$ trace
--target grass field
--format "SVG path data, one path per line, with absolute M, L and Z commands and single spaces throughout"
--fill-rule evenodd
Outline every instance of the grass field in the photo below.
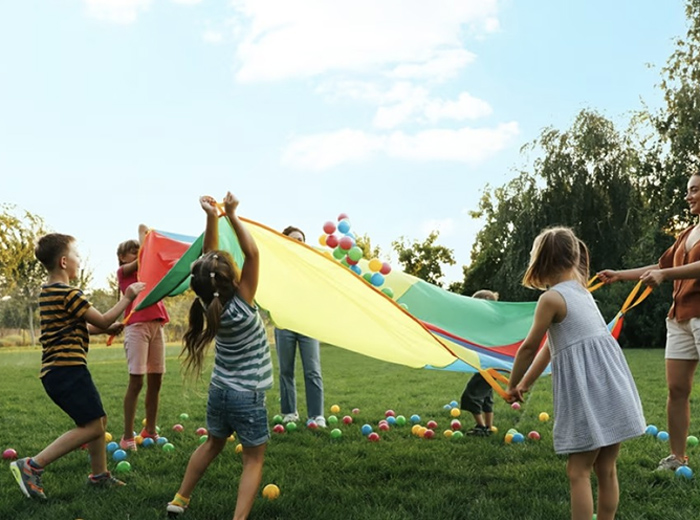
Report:
M 378 361 L 325 345 L 322 350 L 326 405 L 339 404 L 341 417 L 357 406 L 361 411 L 351 426 L 342 425 L 343 437 L 333 441 L 327 430 L 273 434 L 268 450 L 262 485 L 275 482 L 282 491 L 277 501 L 256 500 L 251 518 L 258 519 L 563 519 L 569 516 L 568 482 L 565 473 L 565 459 L 552 453 L 551 424 L 538 422 L 539 412 L 552 412 L 550 379 L 540 381 L 520 412 L 501 402 L 496 402 L 496 423 L 500 433 L 489 438 L 446 439 L 442 434 L 451 420 L 443 405 L 458 399 L 469 375 L 411 369 Z M 86 452 L 77 451 L 52 464 L 45 473 L 46 503 L 24 498 L 7 468 L 0 472 L 0 519 L 141 520 L 165 518 L 164 506 L 177 489 L 189 456 L 199 442 L 193 430 L 205 425 L 206 383 L 183 384 L 179 373 L 178 346 L 168 347 L 168 371 L 163 387 L 159 425 L 176 448 L 171 454 L 152 447 L 129 455 L 132 471 L 123 476 L 129 486 L 111 490 L 88 489 L 84 483 L 89 469 Z M 0 351 L 1 406 L 0 411 L 0 449 L 15 448 L 20 456 L 33 455 L 72 425 L 44 393 L 37 377 L 40 350 Z M 659 459 L 667 454 L 668 444 L 647 436 L 624 443 L 619 461 L 621 492 L 619 519 L 692 519 L 700 517 L 700 494 L 697 480 L 681 481 L 672 474 L 652 473 Z M 231 519 L 241 461 L 231 444 L 211 467 L 196 490 L 185 520 Z M 127 381 L 122 348 L 92 347 L 88 361 L 109 415 L 108 429 L 118 439 L 121 426 L 121 402 Z M 642 397 L 647 421 L 665 429 L 665 393 L 662 350 L 628 350 L 627 355 Z M 424 423 L 431 419 L 438 421 L 438 437 L 426 441 L 410 434 L 410 426 L 392 428 L 378 443 L 370 443 L 359 431 L 364 422 L 376 426 L 388 408 L 406 416 L 419 413 Z M 504 445 L 503 436 L 509 428 L 540 431 L 543 439 L 518 445 Z M 276 387 L 267 394 L 270 418 L 279 411 Z M 181 434 L 170 430 L 184 411 L 190 415 Z M 689 450 L 691 466 L 700 470 L 700 447 Z M 300 412 L 304 412 L 303 381 L 299 372 Z M 696 402 L 691 403 L 696 420 L 690 431 L 698 436 Z M 462 415 L 464 427 L 471 427 L 471 419 Z

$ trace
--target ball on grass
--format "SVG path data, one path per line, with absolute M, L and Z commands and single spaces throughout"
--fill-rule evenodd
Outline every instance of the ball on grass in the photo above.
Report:
M 330 410 L 332 414 L 336 414 L 340 412 L 340 407 L 336 404 L 335 404 L 330 407 Z
M 687 479 L 691 479 L 693 476 L 693 472 L 691 468 L 687 466 L 683 465 L 676 469 L 675 473 L 676 477 Z
M 280 490 L 278 486 L 274 484 L 268 484 L 263 488 L 262 492 L 262 496 L 269 500 L 273 500 L 279 497 L 280 493 Z
M 13 460 L 17 459 L 17 451 L 11 448 L 9 448 L 3 451 L 3 459 L 8 460 Z
M 694 447 L 698 445 L 699 441 L 697 437 L 692 435 L 687 437 L 687 445 L 691 447 Z
M 120 473 L 127 473 L 131 471 L 131 465 L 128 461 L 124 460 L 121 460 L 117 465 L 115 469 L 115 472 Z
M 656 437 L 659 441 L 668 441 L 669 437 L 669 436 L 668 432 L 664 431 L 659 431 Z
M 460 416 L 461 412 L 459 408 L 452 408 L 450 411 L 450 415 L 455 418 Z
M 650 435 L 655 437 L 658 433 L 659 432 L 658 428 L 654 425 L 648 425 L 646 429 L 645 430 L 645 434 Z
M 539 419 L 541 422 L 545 422 L 549 421 L 550 417 L 548 413 L 546 412 L 541 412 L 539 415 Z
M 168 442 L 167 442 L 162 445 L 162 450 L 165 452 L 170 452 L 174 451 L 175 448 L 173 444 Z
M 112 455 L 113 460 L 117 462 L 124 461 L 127 457 L 127 452 L 121 449 L 117 449 L 119 450 L 114 451 Z

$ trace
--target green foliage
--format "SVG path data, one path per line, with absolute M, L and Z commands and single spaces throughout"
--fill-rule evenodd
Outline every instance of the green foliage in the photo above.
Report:
M 356 244 L 363 252 L 363 258 L 368 259 L 378 258 L 382 257 L 382 252 L 379 246 L 372 247 L 371 240 L 368 234 L 361 235 L 355 236 Z
M 435 243 L 439 235 L 439 231 L 432 231 L 423 243 L 416 240 L 409 244 L 404 237 L 392 242 L 392 247 L 398 255 L 398 261 L 403 266 L 403 271 L 435 285 L 442 286 L 441 280 L 443 276 L 442 267 L 445 264 L 454 266 L 455 262 L 453 250 Z

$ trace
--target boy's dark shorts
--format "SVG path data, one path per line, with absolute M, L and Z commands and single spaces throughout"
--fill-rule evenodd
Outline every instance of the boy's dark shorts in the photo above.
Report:
M 468 411 L 474 414 L 489 413 L 493 413 L 493 389 L 489 383 L 477 372 L 469 381 L 461 397 L 460 408 Z
M 99 395 L 87 366 L 76 366 L 57 367 L 45 374 L 41 380 L 47 394 L 61 409 L 69 415 L 76 425 L 82 426 L 106 415 Z

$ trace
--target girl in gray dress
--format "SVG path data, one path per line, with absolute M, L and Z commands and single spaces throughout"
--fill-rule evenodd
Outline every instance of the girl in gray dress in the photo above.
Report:
M 577 238 L 571 229 L 559 227 L 545 230 L 534 241 L 529 266 L 523 280 L 525 286 L 546 291 L 539 298 L 532 327 L 517 353 L 508 386 L 511 401 L 520 400 L 551 359 L 554 401 L 554 447 L 557 454 L 568 454 L 567 473 L 570 482 L 572 519 L 590 520 L 594 507 L 590 480 L 591 470 L 595 471 L 598 481 L 598 499 L 597 518 L 601 520 L 614 519 L 619 500 L 616 463 L 621 441 L 644 434 L 645 424 L 641 404 L 634 381 L 618 343 L 611 335 L 592 297 L 585 287 L 588 270 L 588 252 L 584 243 Z M 549 342 L 532 363 L 546 334 Z

